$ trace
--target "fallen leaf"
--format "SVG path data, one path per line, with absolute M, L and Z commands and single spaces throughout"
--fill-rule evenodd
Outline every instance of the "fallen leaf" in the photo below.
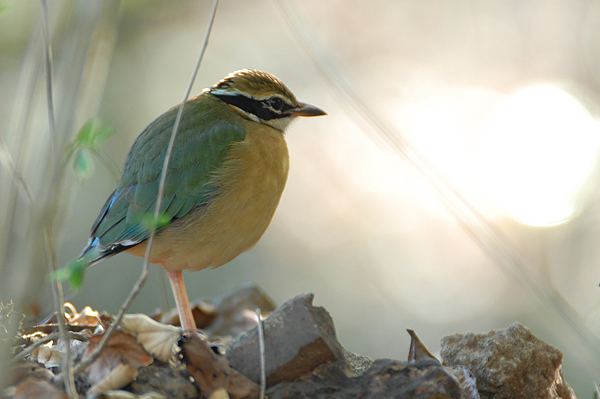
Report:
M 120 364 L 113 368 L 100 380 L 94 383 L 87 393 L 88 397 L 100 394 L 107 391 L 121 388 L 127 385 L 137 377 L 139 369 L 128 364 Z
M 8 376 L 5 380 L 6 385 L 15 385 L 29 378 L 49 381 L 55 376 L 52 372 L 39 363 L 26 360 L 22 360 L 11 366 Z
M 124 315 L 121 325 L 125 332 L 129 333 L 135 337 L 145 350 L 159 360 L 166 362 L 171 358 L 175 345 L 181 336 L 182 328 L 175 327 L 158 322 L 147 316 L 142 314 Z
M 128 391 L 122 390 L 113 390 L 107 391 L 102 393 L 102 398 L 105 399 L 167 399 L 168 396 L 154 392 L 149 392 L 145 394 L 141 395 L 137 395 Z
M 228 377 L 230 373 L 230 369 L 227 361 L 223 356 L 217 356 L 209 346 L 195 334 L 186 334 L 179 340 L 180 354 L 182 359 L 186 364 L 188 372 L 192 375 L 196 383 L 204 395 L 208 396 L 217 390 L 226 387 L 228 383 Z
M 268 296 L 258 287 L 253 284 L 244 284 L 243 286 L 231 293 L 226 294 L 211 301 L 215 309 L 217 316 L 210 325 L 205 328 L 205 333 L 211 336 L 230 336 L 235 337 L 252 329 L 258 322 L 255 311 L 256 308 L 260 308 L 264 319 L 275 309 L 275 306 Z
M 231 369 L 230 377 L 228 382 L 227 391 L 231 399 L 247 399 L 258 398 L 259 394 L 259 385 L 254 382 L 244 375 L 240 373 L 233 369 Z
M 200 300 L 191 304 L 192 314 L 197 328 L 202 329 L 206 328 L 214 321 L 218 314 L 213 304 L 202 300 Z M 162 323 L 180 326 L 179 314 L 176 308 L 175 308 L 161 316 Z
M 31 378 L 28 378 L 20 383 L 15 390 L 14 399 L 27 399 L 34 398 L 57 399 L 68 399 L 66 393 L 48 381 Z
M 227 392 L 224 388 L 222 388 L 213 392 L 209 397 L 209 399 L 230 399 L 230 398 Z
M 100 326 L 102 324 L 100 319 L 99 312 L 92 310 L 90 306 L 86 306 L 81 312 L 73 314 L 67 323 L 71 326 L 92 327 Z
M 116 330 L 99 358 L 88 367 L 88 379 L 92 385 L 97 383 L 111 374 L 113 370 L 122 365 L 127 365 L 136 370 L 140 367 L 146 366 L 153 362 L 153 358 L 145 352 L 141 345 L 137 343 L 136 339 L 130 335 Z M 90 343 L 86 351 L 86 355 L 90 353 L 98 344 L 102 338 L 102 335 L 90 337 Z
M 439 364 L 439 360 L 429 352 L 425 346 L 420 340 L 414 331 L 415 330 L 407 329 L 407 331 L 411 337 L 411 341 L 408 358 L 408 362 L 415 362 L 424 359 L 435 359 Z
M 91 309 L 89 306 L 84 308 L 80 313 L 76 309 L 71 303 L 67 302 L 64 305 L 65 308 L 63 314 L 66 325 L 69 331 L 78 332 L 84 331 L 89 334 L 100 333 L 104 331 L 104 323 L 98 312 Z M 41 324 L 26 328 L 22 335 L 23 338 L 30 339 L 41 334 L 50 334 L 58 330 L 57 316 L 61 313 L 54 312 L 41 323 Z
M 46 344 L 38 347 L 31 352 L 30 357 L 33 360 L 43 365 L 47 368 L 50 368 L 60 366 L 63 358 L 63 353 L 55 349 L 51 341 Z
M 227 360 L 223 357 L 215 353 L 212 348 L 195 334 L 185 335 L 179 342 L 181 350 L 180 354 L 186 365 L 188 371 L 194 379 L 195 384 L 199 387 L 203 395 L 213 399 L 229 398 L 234 399 L 251 399 L 258 398 L 259 388 L 257 384 L 242 374 L 229 367 Z

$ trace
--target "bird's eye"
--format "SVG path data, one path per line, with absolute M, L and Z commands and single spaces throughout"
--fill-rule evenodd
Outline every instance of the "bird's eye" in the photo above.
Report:
M 284 104 L 283 100 L 281 98 L 277 97 L 273 97 L 269 99 L 268 98 L 267 102 L 269 106 L 273 109 L 277 111 L 279 111 L 283 108 Z

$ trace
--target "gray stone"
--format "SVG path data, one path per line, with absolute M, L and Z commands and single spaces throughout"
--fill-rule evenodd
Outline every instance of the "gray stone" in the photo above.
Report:
M 432 359 L 426 359 L 415 362 L 404 362 L 387 359 L 380 359 L 375 361 L 361 376 L 355 377 L 349 372 L 349 368 L 345 360 L 334 363 L 323 365 L 316 369 L 310 376 L 295 382 L 284 382 L 267 389 L 267 396 L 271 399 L 293 399 L 316 398 L 354 399 L 358 398 L 381 399 L 429 399 L 433 398 L 446 399 L 466 399 L 456 378 L 436 361 Z
M 308 373 L 323 363 L 336 361 L 343 358 L 343 350 L 336 337 L 334 325 L 330 315 L 324 307 L 316 307 L 312 306 L 313 294 L 298 296 L 278 308 L 264 321 L 265 355 L 267 382 L 269 386 L 282 381 L 292 381 Z M 259 382 L 260 374 L 258 336 L 257 328 L 253 328 L 246 334 L 239 336 L 229 347 L 226 354 L 230 366 L 254 381 Z
M 494 330 L 486 334 L 466 333 L 444 337 L 441 341 L 441 355 L 446 365 L 451 366 L 461 365 L 467 367 L 475 377 L 479 394 L 482 399 L 529 399 L 533 398 L 546 399 L 574 399 L 575 395 L 567 383 L 563 381 L 561 369 L 562 352 L 534 336 L 530 330 L 517 322 L 504 330 Z

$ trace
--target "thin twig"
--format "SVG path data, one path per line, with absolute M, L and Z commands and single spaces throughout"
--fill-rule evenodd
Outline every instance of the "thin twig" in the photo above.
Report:
M 104 335 L 97 347 L 84 359 L 74 369 L 75 375 L 96 360 L 106 345 L 116 327 L 117 327 L 146 282 L 149 274 L 149 258 L 156 229 L 155 223 L 153 223 L 151 229 L 146 249 L 142 272 L 137 282 L 124 303 L 121 307 L 117 316 Z M 161 173 L 161 178 L 157 195 L 157 201 L 154 212 L 154 220 L 158 220 L 162 203 L 162 197 L 169 163 L 177 130 L 179 126 L 185 103 L 190 94 L 197 74 L 206 50 L 216 15 L 217 7 L 220 0 L 215 0 L 213 10 L 203 46 L 194 72 L 183 102 L 179 108 L 177 116 L 174 124 Z M 58 378 L 62 378 L 61 374 Z
M 135 299 L 141 290 L 147 279 L 148 275 L 148 268 L 144 267 L 140 276 L 134 287 L 120 309 L 116 318 L 105 332 L 98 346 L 85 358 L 73 369 L 73 373 L 77 374 L 99 357 L 101 352 L 107 344 L 114 331 L 117 327 Z M 63 377 L 62 373 L 56 378 L 60 379 Z
M 46 0 L 41 0 L 41 3 L 43 15 L 43 26 L 44 52 L 44 60 L 46 80 L 46 90 L 48 111 L 49 123 L 49 131 L 51 140 L 52 150 L 55 159 L 56 159 L 57 149 L 57 139 L 56 135 L 53 97 L 52 80 L 52 58 L 51 45 L 49 31 L 48 10 Z
M 65 386 L 68 397 L 73 399 L 78 398 L 76 391 L 74 379 L 74 375 L 72 371 L 70 338 L 66 328 L 64 313 L 64 297 L 61 279 L 55 279 L 53 286 L 55 305 L 60 310 L 57 314 L 57 322 L 59 331 L 59 335 L 65 344 L 65 355 L 62 361 L 62 367 L 68 378 Z M 45 219 L 44 238 L 46 246 L 46 254 L 50 274 L 58 272 L 58 265 L 52 231 L 51 222 L 49 218 Z
M 41 0 L 43 26 L 45 75 L 50 139 L 51 137 L 53 159 L 56 167 L 58 161 L 57 156 L 57 148 L 56 125 L 54 114 L 54 109 L 52 83 L 52 62 L 51 43 L 49 30 L 48 11 L 46 0 Z M 65 386 L 66 392 L 69 398 L 74 399 L 78 398 L 75 386 L 73 373 L 71 368 L 70 347 L 70 339 L 66 328 L 64 316 L 64 299 L 62 283 L 59 279 L 55 279 L 53 286 L 53 290 L 55 301 L 55 305 L 59 312 L 57 319 L 60 336 L 65 343 L 65 355 L 62 361 L 62 368 L 66 371 L 67 379 Z M 44 217 L 44 235 L 46 254 L 49 270 L 51 274 L 57 272 L 58 266 L 52 229 L 52 217 Z
M 262 319 L 261 314 L 261 309 L 257 307 L 255 311 L 257 315 L 258 321 L 257 327 L 258 333 L 259 354 L 260 368 L 260 382 L 259 399 L 264 399 L 266 390 L 266 367 L 265 348 L 264 331 Z
M 189 98 L 191 92 L 207 47 L 214 22 L 219 1 L 220 0 L 215 0 L 212 16 L 208 28 L 203 47 L 194 71 L 192 75 L 190 83 L 186 92 L 182 103 L 178 110 L 173 128 L 171 134 L 163 164 L 159 185 L 156 205 L 154 211 L 154 220 L 158 220 L 160 213 L 160 209 L 162 205 L 164 189 L 168 172 L 168 168 L 170 161 L 176 137 L 187 99 Z M 146 250 L 144 262 L 146 264 L 148 263 L 156 230 L 156 225 L 153 223 L 151 230 L 148 243 Z
M 111 157 L 107 155 L 105 151 L 98 150 L 93 152 L 107 170 L 111 175 L 116 182 L 118 182 L 120 178 L 121 172 L 119 167 Z
M 10 172 L 15 182 L 21 189 L 26 199 L 27 205 L 31 206 L 34 202 L 33 195 L 21 173 L 17 172 L 16 166 L 13 159 L 11 154 L 1 137 L 0 138 L 0 165 L 4 165 Z

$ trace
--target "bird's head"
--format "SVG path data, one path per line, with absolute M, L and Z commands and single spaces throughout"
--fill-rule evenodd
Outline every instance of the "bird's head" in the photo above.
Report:
M 294 118 L 301 116 L 314 116 L 327 115 L 324 111 L 317 107 L 297 101 L 293 93 L 276 77 L 268 73 L 257 70 L 244 69 L 233 72 L 207 90 L 211 94 L 228 104 L 232 105 L 239 112 L 247 118 L 257 122 L 269 125 L 283 132 Z

